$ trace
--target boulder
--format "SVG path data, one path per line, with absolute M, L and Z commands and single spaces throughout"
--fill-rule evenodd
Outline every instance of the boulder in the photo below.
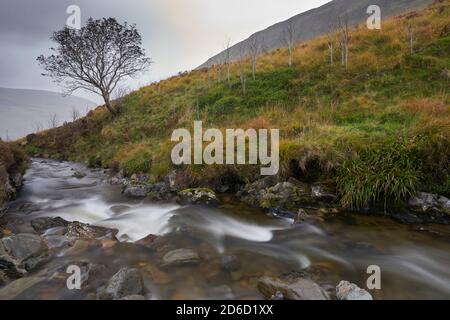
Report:
M 102 300 L 106 300 L 119 299 L 132 295 L 140 295 L 144 293 L 144 288 L 142 278 L 140 273 L 138 269 L 124 267 L 117 272 L 108 282 L 105 288 L 98 293 L 98 298 Z
M 412 211 L 424 213 L 438 213 L 443 214 L 450 215 L 450 200 L 446 197 L 435 194 L 426 193 L 422 192 L 418 192 L 415 196 L 411 197 L 408 203 L 409 207 Z
M 198 263 L 200 259 L 197 253 L 194 251 L 190 249 L 177 249 L 169 252 L 164 255 L 162 261 L 161 267 L 169 267 L 183 265 L 193 264 Z
M 261 294 L 267 298 L 270 299 L 282 297 L 287 300 L 328 300 L 328 296 L 324 290 L 317 284 L 311 280 L 303 278 L 292 279 L 292 280 L 267 277 L 263 277 L 258 280 L 257 287 Z
M 106 272 L 106 266 L 102 264 L 98 264 L 86 262 L 82 262 L 80 263 L 76 263 L 74 264 L 80 266 L 82 278 L 81 276 L 81 284 L 82 288 L 87 288 L 85 287 L 92 288 L 96 287 L 99 284 L 101 280 L 101 276 Z
M 47 248 L 40 236 L 32 234 L 23 233 L 6 237 L 0 240 L 0 256 L 6 255 L 13 261 L 18 264 L 22 263 L 24 261 L 29 258 L 38 256 L 40 254 Z
M 187 189 L 179 192 L 179 194 L 182 198 L 184 200 L 192 204 L 215 204 L 219 201 L 214 191 L 210 189 L 204 188 L 194 188 L 192 189 Z
M 258 181 L 247 185 L 242 190 L 237 193 L 237 196 L 243 201 L 253 206 L 265 208 L 275 208 L 285 210 L 296 210 L 299 206 L 308 205 L 313 203 L 308 187 L 300 182 L 288 182 L 290 181 L 276 183 L 275 185 L 268 187 L 264 187 L 271 184 Z M 270 182 L 274 180 L 266 180 Z
M 65 220 L 59 217 L 54 218 L 44 217 L 42 218 L 38 218 L 31 221 L 31 225 L 35 231 L 39 234 L 42 234 L 49 229 L 55 228 L 58 227 L 66 227 L 70 223 Z
M 336 295 L 338 300 L 373 300 L 373 299 L 370 293 L 365 290 L 360 288 L 356 285 L 347 281 L 341 281 L 336 288 Z
M 135 186 L 128 186 L 124 189 L 123 194 L 128 197 L 133 198 L 142 198 L 146 197 L 149 191 L 147 187 L 143 185 L 137 185 Z
M 115 229 L 111 229 L 102 227 L 94 226 L 74 221 L 76 222 L 70 222 L 67 226 L 67 231 L 65 235 L 70 238 L 83 239 L 101 239 L 108 238 L 116 240 L 116 236 L 119 230 Z
M 161 194 L 168 193 L 170 192 L 170 188 L 168 184 L 164 182 L 160 182 L 153 184 L 151 187 L 151 191 L 157 193 Z

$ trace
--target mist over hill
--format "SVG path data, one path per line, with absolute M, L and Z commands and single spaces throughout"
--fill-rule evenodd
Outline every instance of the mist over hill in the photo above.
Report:
M 339 17 L 346 15 L 350 25 L 355 25 L 362 22 L 368 18 L 367 9 L 370 5 L 377 5 L 381 8 L 382 18 L 393 16 L 407 11 L 420 9 L 432 3 L 434 0 L 334 0 L 322 6 L 297 15 L 289 19 L 271 26 L 264 30 L 255 33 L 245 40 L 236 44 L 230 48 L 230 57 L 231 61 L 238 60 L 241 55 L 245 55 L 249 53 L 249 46 L 256 36 L 257 41 L 261 42 L 265 50 L 269 51 L 287 46 L 283 42 L 283 35 L 288 25 L 292 24 L 295 30 L 295 41 L 298 42 L 309 40 L 315 37 L 329 32 L 336 24 Z M 226 53 L 225 49 L 197 68 L 202 68 L 217 64 L 221 64 L 225 61 Z M 241 47 L 243 51 L 241 54 Z
M 59 93 L 41 90 L 16 89 L 8 88 L 0 88 L 0 137 L 4 140 L 14 140 L 36 131 L 36 129 L 43 129 L 48 128 L 55 124 L 59 125 L 66 121 L 72 120 L 73 109 L 81 116 L 84 116 L 88 110 L 92 109 L 96 104 L 89 100 L 75 96 L 70 96 L 64 97 Z

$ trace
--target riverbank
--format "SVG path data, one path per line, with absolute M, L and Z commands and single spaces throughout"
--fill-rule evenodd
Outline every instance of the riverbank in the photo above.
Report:
M 242 202 L 276 216 L 282 216 L 301 221 L 308 218 L 308 213 L 315 215 L 335 215 L 341 212 L 353 211 L 358 214 L 388 216 L 401 223 L 412 224 L 430 223 L 450 225 L 450 200 L 441 195 L 419 192 L 411 197 L 406 202 L 390 207 L 376 205 L 357 210 L 352 210 L 342 207 L 339 196 L 334 189 L 319 183 L 308 184 L 291 177 L 286 182 L 275 176 L 271 176 L 246 184 L 235 184 L 234 180 L 224 181 L 219 181 L 212 185 L 201 185 L 201 187 L 190 185 L 188 179 L 182 170 L 174 170 L 167 175 L 164 180 L 154 183 L 149 183 L 149 176 L 145 174 L 134 174 L 128 179 L 121 171 L 108 180 L 109 183 L 121 186 L 124 194 L 133 198 L 149 198 L 155 200 L 163 200 L 176 201 L 180 203 L 205 204 L 218 204 L 218 194 L 232 194 Z
M 102 169 L 89 169 L 79 164 L 35 158 L 25 177 L 25 184 L 18 198 L 9 204 L 9 210 L 1 220 L 0 261 L 0 297 L 4 299 L 267 299 L 329 299 L 357 297 L 368 298 L 366 293 L 341 280 L 347 280 L 364 289 L 368 275 L 366 270 L 369 265 L 379 265 L 382 271 L 382 290 L 367 290 L 374 299 L 441 298 L 450 296 L 447 269 L 450 233 L 447 226 L 398 224 L 384 217 L 356 215 L 344 211 L 334 214 L 308 210 L 308 216 L 297 219 L 253 208 L 239 201 L 231 193 L 217 193 L 213 196 L 208 189 L 197 190 L 193 189 L 180 193 L 173 191 L 171 200 L 139 197 L 124 193 L 121 184 L 112 185 L 120 178 Z M 78 265 L 83 273 L 81 290 L 69 290 L 66 285 L 68 266 Z M 126 185 L 136 187 L 135 181 Z
M 16 144 L 3 142 L 0 138 L 0 216 L 4 210 L 3 206 L 5 202 L 15 198 L 19 189 L 21 188 L 23 181 L 23 176 L 29 163 L 28 155 Z

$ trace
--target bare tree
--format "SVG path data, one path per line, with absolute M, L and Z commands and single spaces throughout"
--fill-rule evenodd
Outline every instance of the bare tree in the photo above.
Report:
M 293 51 L 295 43 L 295 25 L 291 20 L 286 26 L 284 30 L 283 31 L 283 43 L 288 49 L 289 57 L 288 64 L 290 68 L 292 66 L 293 58 Z
M 72 111 L 71 115 L 72 119 L 73 122 L 77 121 L 80 117 L 81 115 L 79 111 L 79 110 L 74 107 L 72 107 Z
M 34 126 L 34 130 L 35 132 L 39 132 L 43 130 L 44 128 L 43 124 L 41 124 L 43 123 L 39 121 L 35 121 Z
M 231 86 L 231 77 L 230 73 L 231 63 L 231 54 L 230 45 L 231 41 L 229 38 L 225 46 L 226 47 L 225 52 L 225 61 L 227 72 L 227 81 L 230 88 Z
M 331 24 L 330 29 L 330 30 L 326 35 L 327 40 L 327 44 L 329 51 L 330 66 L 334 64 L 334 48 L 335 38 L 336 36 L 334 27 Z
M 339 27 L 339 42 L 341 50 L 341 54 L 342 64 L 346 69 L 348 68 L 349 54 L 349 49 L 350 39 L 351 41 L 349 22 L 348 15 L 343 16 L 345 17 L 339 17 L 338 21 Z
M 212 67 L 214 71 L 215 69 L 217 81 L 219 83 L 223 82 L 222 81 L 222 69 L 223 63 L 220 55 L 215 58 L 214 58 Z
M 245 66 L 246 54 L 245 50 L 245 46 L 242 44 L 240 44 L 239 49 L 239 58 L 238 62 L 239 70 L 239 74 L 242 90 L 244 97 L 246 94 L 246 84 L 247 78 L 246 80 Z
M 410 49 L 410 54 L 413 55 L 414 55 L 415 51 L 414 48 L 416 41 L 416 28 L 414 22 L 410 19 L 409 19 L 405 21 L 404 26 L 404 33 L 406 38 L 408 42 L 408 45 Z
M 57 114 L 53 114 L 53 116 L 49 119 L 48 123 L 48 127 L 51 129 L 53 129 L 57 127 L 58 127 L 59 123 L 58 119 Z
M 145 56 L 145 50 L 141 47 L 142 39 L 134 25 L 120 24 L 113 18 L 106 18 L 95 20 L 90 18 L 84 26 L 78 30 L 66 27 L 59 31 L 55 32 L 51 38 L 57 44 L 57 48 L 52 48 L 53 54 L 47 57 L 41 55 L 36 59 L 46 72 L 42 75 L 51 77 L 58 83 L 64 84 L 69 94 L 78 89 L 83 89 L 101 95 L 107 108 L 114 115 L 118 114 L 111 103 L 111 94 L 121 81 L 147 69 L 152 61 Z
M 256 77 L 257 64 L 257 61 L 264 48 L 263 43 L 264 43 L 263 39 L 261 42 L 258 36 L 253 36 L 250 40 L 248 47 L 250 55 L 252 66 L 252 77 L 254 81 Z

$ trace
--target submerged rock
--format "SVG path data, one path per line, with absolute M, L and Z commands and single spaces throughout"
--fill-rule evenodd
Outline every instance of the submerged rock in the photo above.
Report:
M 236 271 L 240 269 L 241 265 L 240 261 L 238 257 L 234 255 L 225 255 L 227 256 L 222 256 L 220 259 L 220 263 L 221 269 L 225 271 L 232 272 Z
M 338 300 L 373 300 L 373 299 L 370 293 L 365 290 L 360 288 L 355 284 L 351 283 L 347 281 L 341 281 L 336 288 L 336 295 Z
M 169 252 L 165 254 L 162 260 L 161 268 L 162 267 L 169 267 L 183 265 L 193 264 L 198 263 L 200 259 L 198 254 L 194 251 L 190 249 L 177 249 Z
M 232 289 L 227 285 L 222 285 L 220 286 L 211 288 L 207 290 L 207 295 L 213 299 L 230 300 L 234 298 L 234 295 Z
M 45 278 L 37 277 L 27 277 L 19 279 L 18 279 L 10 283 L 6 286 L 0 289 L 0 300 L 10 300 L 14 299 L 21 294 L 33 286 L 45 280 L 43 279 Z
M 72 175 L 72 177 L 74 177 L 78 179 L 82 179 L 82 178 L 86 177 L 86 173 L 76 170 Z
M 263 277 L 258 280 L 257 286 L 262 295 L 269 299 L 278 299 L 280 296 L 287 300 L 328 300 L 328 297 L 325 291 L 317 284 L 311 280 L 303 278 L 294 279 L 292 280 L 267 277 Z
M 140 295 L 144 293 L 144 288 L 142 278 L 139 270 L 132 268 L 128 268 L 126 267 L 119 270 L 108 282 L 105 288 L 99 292 L 98 297 L 99 299 L 104 300 L 120 299 L 132 295 Z
M 145 237 L 133 243 L 141 245 L 148 246 L 154 243 L 158 237 L 157 235 L 150 234 Z
M 306 221 L 308 218 L 309 217 L 305 210 L 301 209 L 300 208 L 295 218 L 294 219 L 294 224 L 300 224 Z

